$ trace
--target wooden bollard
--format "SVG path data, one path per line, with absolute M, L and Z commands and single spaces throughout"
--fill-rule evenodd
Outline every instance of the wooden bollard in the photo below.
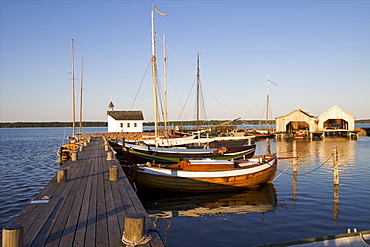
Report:
M 267 154 L 271 154 L 271 151 L 270 140 L 271 139 L 267 138 L 266 142 L 267 148 L 266 146 Z
M 108 151 L 109 149 L 109 145 L 107 144 L 105 144 L 105 151 Z
M 84 151 L 84 146 L 82 144 L 80 147 L 79 145 L 79 150 L 80 152 Z
M 72 155 L 72 161 L 77 161 L 78 159 L 78 153 L 77 152 L 73 152 Z
M 61 168 L 57 170 L 57 181 L 58 183 L 62 183 L 67 181 L 67 169 Z
M 18 224 L 12 224 L 14 225 L 10 225 L 3 227 L 2 236 L 2 247 L 23 247 L 23 226 Z
M 113 153 L 111 152 L 107 152 L 107 159 L 108 161 L 113 160 Z
M 144 237 L 145 233 L 145 216 L 141 213 L 130 213 L 132 214 L 128 214 L 125 218 L 124 229 L 124 238 L 132 242 L 136 242 L 140 240 Z
M 83 144 L 83 146 L 87 146 L 88 142 L 86 141 L 84 141 Z
M 118 179 L 118 168 L 117 166 L 113 166 L 109 168 L 109 181 L 117 181 Z
M 337 154 L 338 154 L 337 150 L 337 146 L 334 146 L 334 151 L 333 149 L 334 154 L 333 159 L 334 175 L 334 185 L 339 185 L 339 170 L 337 161 L 338 159 Z

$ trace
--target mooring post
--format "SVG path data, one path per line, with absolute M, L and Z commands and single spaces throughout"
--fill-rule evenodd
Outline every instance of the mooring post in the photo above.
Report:
M 266 146 L 267 152 L 267 154 L 271 154 L 271 151 L 270 140 L 271 139 L 267 138 L 266 142 L 267 148 Z
M 60 167 L 57 171 L 57 181 L 58 183 L 62 183 L 67 181 L 67 169 L 61 168 Z
M 109 181 L 117 181 L 118 179 L 118 168 L 117 166 L 113 166 L 109 168 Z
M 132 214 L 128 214 L 125 218 L 124 229 L 124 233 L 122 239 L 122 240 L 125 244 L 125 241 L 131 243 L 138 243 L 145 235 L 145 218 L 144 214 L 140 213 L 130 213 Z
M 107 159 L 105 159 L 109 161 L 113 160 L 113 154 L 110 150 L 108 153 L 107 151 Z
M 3 227 L 2 236 L 2 247 L 23 247 L 23 226 L 18 224 L 14 224 L 10 225 Z
M 82 144 L 80 147 L 79 145 L 79 150 L 80 152 L 84 151 L 84 146 Z
M 339 185 L 339 175 L 338 162 L 337 164 L 338 157 L 337 157 L 338 155 L 337 146 L 334 146 L 333 153 L 334 151 L 333 155 L 333 159 L 334 175 L 334 183 L 335 185 Z
M 77 161 L 78 159 L 78 153 L 76 152 L 72 152 L 72 161 Z
M 295 158 L 294 157 L 297 157 L 296 144 L 296 140 L 293 140 L 293 171 L 295 173 L 297 173 L 297 159 Z

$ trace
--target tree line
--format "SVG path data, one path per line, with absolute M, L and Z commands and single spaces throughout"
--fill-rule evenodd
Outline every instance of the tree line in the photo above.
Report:
M 53 127 L 72 127 L 72 122 L 13 122 L 11 123 L 0 123 L 0 128 L 34 128 Z M 83 122 L 82 125 L 84 127 L 108 127 L 107 122 Z M 79 126 L 79 123 L 77 123 L 76 126 Z
M 33 128 L 54 127 L 72 127 L 72 122 L 13 122 L 9 123 L 7 122 L 5 123 L 0 123 L 0 128 Z M 231 121 L 230 125 L 265 125 L 267 121 L 263 120 L 236 120 L 232 122 Z M 198 121 L 170 121 L 166 124 L 169 126 L 196 126 Z M 83 122 L 82 125 L 84 127 L 107 127 L 109 123 L 100 121 L 94 122 Z M 200 125 L 213 126 L 219 124 L 225 123 L 225 120 L 209 120 L 207 121 L 201 121 Z M 366 124 L 370 123 L 370 119 L 364 119 L 360 120 L 355 120 L 355 124 Z M 143 125 L 146 126 L 154 126 L 154 122 L 144 122 Z M 275 125 L 277 121 L 273 120 L 269 120 L 268 123 L 270 125 Z M 164 126 L 164 122 L 160 122 L 158 126 Z M 76 127 L 78 127 L 80 123 L 76 123 Z

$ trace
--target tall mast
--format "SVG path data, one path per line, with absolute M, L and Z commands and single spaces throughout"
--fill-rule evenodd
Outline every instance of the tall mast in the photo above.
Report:
M 197 88 L 196 105 L 196 113 L 197 127 L 201 126 L 200 125 L 199 122 L 200 121 L 199 117 L 200 113 L 200 81 L 200 75 L 199 60 L 199 56 L 200 52 L 198 52 L 197 55 Z
M 167 59 L 166 52 L 166 48 L 165 35 L 163 35 L 163 42 L 164 48 L 163 46 L 164 54 L 164 96 L 163 94 L 164 100 L 164 125 L 165 131 L 167 128 L 168 115 L 167 108 L 167 72 L 166 74 L 167 68 L 166 63 Z
M 72 38 L 72 70 L 71 74 L 72 78 L 72 137 L 75 137 L 75 95 L 74 74 L 74 42 Z
M 152 23 L 152 56 L 151 60 L 152 64 L 152 71 L 153 91 L 154 115 L 155 129 L 155 141 L 157 147 L 158 143 L 157 145 L 158 133 L 158 115 L 157 96 L 157 77 L 156 60 L 155 41 L 154 19 L 154 10 L 151 11 Z
M 269 115 L 268 117 L 269 113 L 269 86 L 270 82 L 269 75 L 268 73 L 267 87 L 267 91 L 266 96 L 267 94 L 266 103 L 266 127 L 268 133 L 269 131 L 268 121 Z
M 80 117 L 79 133 L 81 136 L 82 132 L 82 104 L 83 100 L 82 102 L 83 85 L 83 73 L 84 59 L 82 58 L 81 70 L 80 81 L 80 109 L 79 111 L 80 115 L 79 119 Z

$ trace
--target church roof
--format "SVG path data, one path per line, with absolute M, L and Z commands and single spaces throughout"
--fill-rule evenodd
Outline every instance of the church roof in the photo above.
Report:
M 116 120 L 144 120 L 144 117 L 142 111 L 108 111 L 107 114 Z
M 111 100 L 108 106 L 110 108 L 114 107 L 114 105 L 112 101 Z

